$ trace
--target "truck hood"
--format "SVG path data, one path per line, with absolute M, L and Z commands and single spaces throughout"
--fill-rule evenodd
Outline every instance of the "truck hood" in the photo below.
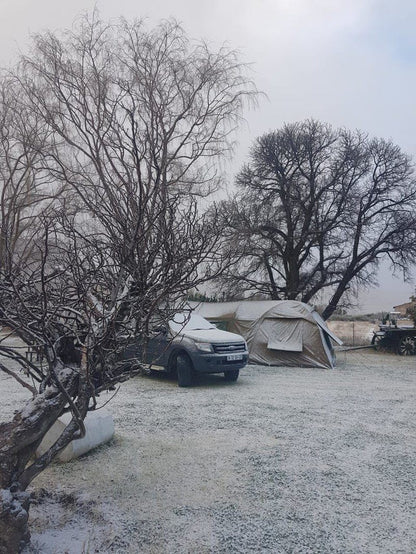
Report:
M 237 334 L 224 331 L 217 329 L 207 329 L 203 330 L 186 330 L 178 336 L 187 337 L 200 342 L 215 343 L 231 343 L 244 342 L 243 337 Z

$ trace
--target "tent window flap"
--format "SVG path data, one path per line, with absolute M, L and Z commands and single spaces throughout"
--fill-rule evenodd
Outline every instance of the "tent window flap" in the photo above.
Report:
M 301 338 L 297 340 L 284 341 L 280 341 L 275 339 L 269 339 L 267 346 L 268 349 L 272 350 L 276 350 L 296 352 L 302 352 L 303 348 L 302 340 Z

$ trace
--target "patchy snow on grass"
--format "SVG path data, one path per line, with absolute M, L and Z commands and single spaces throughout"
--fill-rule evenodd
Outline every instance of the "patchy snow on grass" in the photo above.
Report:
M 162 554 L 271 552 L 276 553 L 414 553 L 416 541 L 416 358 L 364 351 L 340 352 L 336 370 L 246 366 L 236 383 L 227 383 L 218 375 L 200 377 L 193 388 L 179 389 L 175 381 L 161 376 L 139 376 L 124 384 L 107 408 L 113 415 L 117 432 L 113 441 L 67 464 L 54 464 L 33 482 L 33 504 L 30 511 L 32 542 L 26 554 L 102 552 Z M 22 391 L 9 378 L 0 380 L 0 420 L 5 422 L 27 391 Z M 102 403 L 110 397 L 102 393 Z

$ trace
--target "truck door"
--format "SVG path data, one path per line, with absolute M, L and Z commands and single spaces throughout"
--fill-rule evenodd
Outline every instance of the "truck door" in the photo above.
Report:
M 146 357 L 146 361 L 151 367 L 151 369 L 163 369 L 166 367 L 167 359 L 167 351 L 169 343 L 167 327 L 157 327 L 151 331 L 151 332 L 147 346 Z

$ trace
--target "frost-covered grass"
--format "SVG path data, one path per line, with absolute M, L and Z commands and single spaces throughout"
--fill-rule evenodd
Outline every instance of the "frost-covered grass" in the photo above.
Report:
M 26 552 L 51 553 L 105 552 L 158 554 L 271 552 L 276 553 L 414 553 L 416 540 L 416 359 L 363 350 L 338 355 L 338 367 L 334 370 L 247 366 L 237 383 L 227 383 L 219 376 L 206 376 L 192 389 L 179 389 L 174 381 L 159 377 L 139 377 L 125 384 L 108 407 L 115 419 L 116 433 L 114 441 L 69 464 L 53 465 L 33 483 L 36 503 L 31 507 L 33 547 Z M 23 393 L 7 379 L 0 380 L 0 420 L 8 417 Z

